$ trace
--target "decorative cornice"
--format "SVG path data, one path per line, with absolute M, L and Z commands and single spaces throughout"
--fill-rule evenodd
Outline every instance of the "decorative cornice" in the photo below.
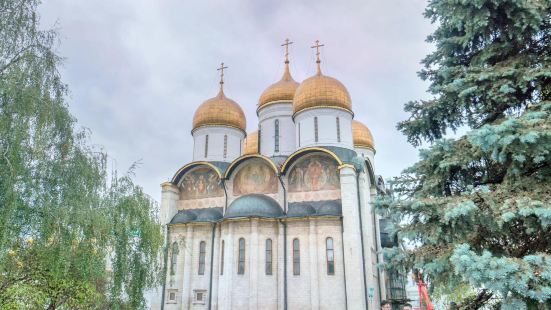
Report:
M 311 110 L 324 108 L 329 109 L 333 109 L 345 111 L 349 113 L 354 117 L 354 114 L 352 110 L 346 108 L 340 107 L 323 105 L 319 105 L 319 106 L 305 108 L 293 113 L 292 119 L 294 120 L 298 114 Z

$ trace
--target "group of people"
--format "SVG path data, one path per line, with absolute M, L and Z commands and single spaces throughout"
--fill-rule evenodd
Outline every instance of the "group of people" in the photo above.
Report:
M 381 303 L 381 310 L 392 310 L 392 304 L 390 301 L 384 300 Z M 401 310 L 413 310 L 413 308 L 411 304 L 407 303 L 402 306 Z

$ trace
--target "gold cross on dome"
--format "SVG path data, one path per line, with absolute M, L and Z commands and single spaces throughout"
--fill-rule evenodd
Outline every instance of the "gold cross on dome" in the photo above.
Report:
M 224 76 L 224 69 L 227 69 L 228 67 L 223 65 L 225 64 L 222 62 L 220 68 L 217 69 L 217 71 L 220 71 L 220 83 L 221 85 L 224 84 L 223 78 Z
M 287 38 L 286 40 L 285 38 L 285 43 L 280 46 L 282 46 L 286 47 L 285 48 L 285 63 L 288 63 L 289 62 L 288 57 L 289 53 L 288 52 L 288 48 L 290 44 L 293 44 L 293 42 L 292 42 Z
M 315 43 L 316 44 L 310 47 L 312 48 L 316 48 L 316 52 L 317 60 L 316 62 L 320 63 L 320 53 L 319 48 L 324 46 L 324 44 L 320 44 L 319 40 L 316 40 Z

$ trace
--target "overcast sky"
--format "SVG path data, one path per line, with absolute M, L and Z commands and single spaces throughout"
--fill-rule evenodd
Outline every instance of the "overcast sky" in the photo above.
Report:
M 69 106 L 80 125 L 91 130 L 93 143 L 102 147 L 116 162 L 119 171 L 126 171 L 133 162 L 141 161 L 142 165 L 136 172 L 136 180 L 155 200 L 160 201 L 160 183 L 169 180 L 180 167 L 192 160 L 192 138 L 190 132 L 194 111 L 203 101 L 216 95 L 219 77 L 216 69 L 222 61 L 230 67 L 225 72 L 225 94 L 241 105 L 246 114 L 248 131 L 257 128 L 256 104 L 262 91 L 281 77 L 283 68 L 283 49 L 279 46 L 288 36 L 294 43 L 290 48 L 291 72 L 295 80 L 301 81 L 315 73 L 315 54 L 310 47 L 317 38 L 326 46 L 321 49 L 322 67 L 324 74 L 337 78 L 347 87 L 351 95 L 356 119 L 367 125 L 373 133 L 377 152 L 375 160 L 376 173 L 388 178 L 398 174 L 417 160 L 417 152 L 396 129 L 396 123 L 407 118 L 402 106 L 409 100 L 428 98 L 427 86 L 415 73 L 421 68 L 420 61 L 433 48 L 424 40 L 434 27 L 422 15 L 426 0 L 374 0 L 352 1 L 319 0 L 313 1 L 283 0 L 275 1 L 147 0 L 48 0 L 41 6 L 42 28 L 50 28 L 56 25 L 62 35 L 58 53 L 65 58 L 62 74 L 70 89 Z

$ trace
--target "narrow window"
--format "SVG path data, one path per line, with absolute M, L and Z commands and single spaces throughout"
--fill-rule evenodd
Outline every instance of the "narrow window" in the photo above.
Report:
M 265 274 L 268 275 L 272 275 L 272 241 L 271 239 L 267 239 L 266 242 L 266 254 L 265 252 L 266 258 L 265 257 L 266 262 L 265 269 Z
M 299 241 L 298 239 L 294 239 L 293 242 L 293 275 L 300 275 L 300 248 Z
M 275 143 L 274 148 L 274 152 L 277 153 L 279 152 L 279 121 L 277 118 L 275 121 L 275 135 L 274 139 Z
M 227 135 L 224 135 L 224 148 L 223 157 L 226 158 L 227 154 Z
M 206 243 L 205 241 L 201 241 L 200 243 L 199 256 L 199 265 L 198 274 L 200 275 L 204 275 L 205 267 L 205 263 L 206 247 Z
M 173 275 L 177 274 L 176 273 L 177 260 L 177 256 L 179 251 L 178 247 L 177 242 L 175 242 L 172 244 L 171 263 L 170 274 Z
M 259 124 L 257 144 L 259 154 L 260 153 L 261 153 L 261 125 Z
M 301 128 L 300 124 L 301 124 L 299 121 L 298 126 L 298 145 L 300 148 L 301 144 Z
M 318 142 L 318 118 L 316 117 L 314 117 L 314 124 L 315 142 Z
M 208 147 L 209 137 L 207 134 L 205 137 L 205 144 L 204 157 L 207 157 L 208 153 Z
M 326 239 L 326 250 L 327 270 L 327 274 L 330 275 L 335 275 L 334 254 L 333 239 L 330 237 Z
M 244 274 L 245 270 L 245 242 L 244 238 L 240 238 L 239 241 L 239 252 L 238 259 L 239 257 L 238 266 L 238 274 Z
M 223 275 L 224 271 L 224 240 L 222 240 L 221 247 L 221 254 L 220 271 L 220 275 Z
M 340 121 L 339 117 L 336 117 L 336 124 L 337 134 L 337 138 L 338 142 L 341 142 L 340 127 Z

